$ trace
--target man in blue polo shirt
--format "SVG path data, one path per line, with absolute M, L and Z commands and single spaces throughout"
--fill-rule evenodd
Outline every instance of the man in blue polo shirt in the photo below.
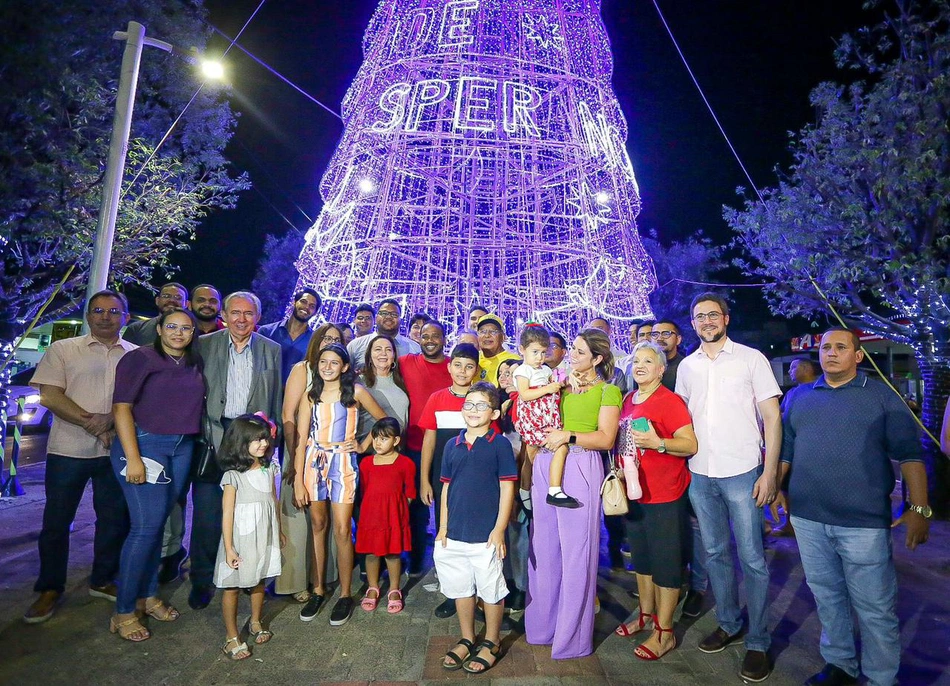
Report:
M 294 365 L 304 359 L 313 333 L 308 322 L 321 307 L 321 298 L 313 288 L 305 287 L 294 294 L 294 302 L 291 314 L 283 320 L 263 325 L 259 328 L 258 333 L 280 345 L 282 353 L 282 382 L 286 382 Z
M 890 686 L 895 683 L 900 661 L 900 642 L 896 603 L 897 581 L 892 555 L 891 528 L 903 523 L 906 527 L 906 546 L 912 550 L 927 540 L 931 513 L 927 500 L 927 482 L 913 417 L 900 398 L 881 383 L 856 370 L 864 355 L 857 336 L 847 329 L 833 328 L 822 336 L 819 353 L 823 375 L 796 394 L 785 409 L 781 474 L 791 473 L 789 491 L 796 508 L 792 517 L 807 582 L 814 595 L 822 628 L 820 651 L 827 665 L 806 684 L 856 684 L 861 670 L 874 686 Z M 890 460 L 899 460 L 903 479 L 908 488 L 909 501 L 902 516 L 892 524 L 890 495 L 895 483 Z M 860 670 L 855 647 L 851 608 L 857 613 L 862 639 Z

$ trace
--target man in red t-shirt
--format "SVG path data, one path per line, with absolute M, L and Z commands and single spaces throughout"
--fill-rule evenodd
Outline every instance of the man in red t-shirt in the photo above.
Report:
M 448 370 L 448 361 L 444 353 L 444 328 L 437 320 L 425 323 L 420 333 L 421 354 L 409 354 L 399 358 L 399 365 L 409 398 L 409 418 L 406 430 L 406 455 L 412 459 L 416 466 L 416 486 L 419 493 L 420 482 L 421 452 L 425 430 L 419 424 L 423 411 L 430 396 L 435 392 L 447 388 L 453 382 Z M 410 502 L 410 525 L 412 548 L 409 556 L 408 573 L 417 576 L 423 572 L 423 568 L 429 512 L 429 508 L 420 498 Z

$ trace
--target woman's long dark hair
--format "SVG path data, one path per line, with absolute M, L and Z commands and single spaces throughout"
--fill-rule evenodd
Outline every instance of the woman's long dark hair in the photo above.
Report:
M 200 334 L 196 318 L 190 310 L 179 308 L 175 308 L 159 314 L 158 328 L 164 328 L 167 318 L 174 314 L 183 314 L 188 317 L 193 327 L 192 337 L 188 344 L 184 349 L 184 360 L 186 364 L 190 366 L 198 365 L 202 362 L 198 350 L 197 341 Z M 153 344 L 154 348 L 163 359 L 172 359 L 163 349 L 160 336 L 157 336 Z
M 219 467 L 224 471 L 234 470 L 244 472 L 256 466 L 259 461 L 249 454 L 249 443 L 262 438 L 266 438 L 270 445 L 265 455 L 259 460 L 263 464 L 269 464 L 274 452 L 275 442 L 272 438 L 272 427 L 262 417 L 251 414 L 245 414 L 234 419 L 225 433 L 220 448 L 216 453 L 216 457 Z
M 311 402 L 315 404 L 319 403 L 324 387 L 324 382 L 318 371 L 319 361 L 324 355 L 331 352 L 340 357 L 347 369 L 342 372 L 340 379 L 340 401 L 344 407 L 352 407 L 356 405 L 355 392 L 355 377 L 347 351 L 342 345 L 332 344 L 320 351 L 312 368 L 312 386 L 309 395 Z
M 371 388 L 376 386 L 377 378 L 377 374 L 372 362 L 371 355 L 372 349 L 375 343 L 380 340 L 385 340 L 389 342 L 393 351 L 394 359 L 392 370 L 392 375 L 395 385 L 408 395 L 408 393 L 400 369 L 398 361 L 398 354 L 395 342 L 393 338 L 389 336 L 380 334 L 375 336 L 370 342 L 366 350 L 362 374 L 362 378 L 366 386 Z

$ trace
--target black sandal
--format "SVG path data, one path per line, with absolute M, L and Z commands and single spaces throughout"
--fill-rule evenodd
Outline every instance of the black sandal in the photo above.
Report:
M 487 671 L 498 663 L 500 652 L 500 646 L 491 641 L 486 639 L 481 642 L 475 649 L 474 656 L 464 662 L 462 669 L 466 672 L 473 674 L 481 674 Z M 478 656 L 483 648 L 487 648 L 495 659 L 490 665 L 486 660 Z M 481 665 L 484 668 L 480 670 L 473 670 L 468 667 L 473 663 Z
M 456 671 L 462 668 L 467 660 L 471 657 L 474 646 L 473 642 L 465 638 L 461 638 L 457 642 L 445 655 L 441 663 L 443 669 L 450 671 Z M 467 655 L 463 658 L 451 651 L 459 645 L 465 647 L 467 651 Z M 446 664 L 445 658 L 452 660 L 452 664 Z

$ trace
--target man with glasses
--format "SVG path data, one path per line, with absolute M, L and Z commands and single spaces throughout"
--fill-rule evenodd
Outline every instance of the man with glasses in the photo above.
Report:
M 716 600 L 717 629 L 698 644 L 701 652 L 719 653 L 743 634 L 736 577 L 730 543 L 730 526 L 734 533 L 745 582 L 749 622 L 740 677 L 753 683 L 765 680 L 771 674 L 770 637 L 767 626 L 767 599 L 769 580 L 762 539 L 763 507 L 775 500 L 782 429 L 778 398 L 782 395 L 767 359 L 758 351 L 728 339 L 726 330 L 730 321 L 728 303 L 716 293 L 702 293 L 691 303 L 691 320 L 702 345 L 679 364 L 675 391 L 688 402 L 700 448 L 689 461 L 691 476 L 689 497 L 697 516 L 706 553 L 708 574 Z
M 372 332 L 375 318 L 375 311 L 371 305 L 365 303 L 359 305 L 356 310 L 352 327 L 354 334 L 354 339 L 368 334 Z
M 376 312 L 376 329 L 375 334 L 387 335 L 395 341 L 397 357 L 410 354 L 419 354 L 422 350 L 419 343 L 399 333 L 401 309 L 399 303 L 393 299 L 385 299 L 380 303 Z M 358 372 L 364 365 L 366 352 L 375 336 L 372 332 L 356 338 L 347 345 L 347 351 L 354 366 Z
M 500 317 L 494 314 L 485 314 L 477 321 L 477 331 L 479 343 L 479 365 L 481 369 L 481 379 L 489 382 L 497 387 L 498 383 L 498 369 L 502 362 L 512 359 L 519 359 L 518 355 L 503 348 L 506 336 L 504 325 Z
M 228 328 L 199 338 L 199 351 L 204 361 L 203 371 L 206 387 L 206 406 L 210 435 L 205 437 L 219 450 L 225 431 L 233 419 L 245 414 L 261 412 L 275 422 L 281 415 L 283 393 L 281 355 L 281 346 L 254 331 L 260 319 L 260 300 L 254 293 L 239 291 L 225 297 L 224 315 Z M 214 595 L 212 580 L 222 524 L 222 504 L 221 487 L 217 481 L 203 481 L 196 477 L 192 483 L 191 578 L 192 586 L 188 600 L 189 606 L 197 610 L 207 607 Z M 279 436 L 276 445 L 282 445 Z
M 140 320 L 129 324 L 122 336 L 125 340 L 139 346 L 149 345 L 153 344 L 157 337 L 157 326 L 161 315 L 175 308 L 190 309 L 189 292 L 183 285 L 176 282 L 170 282 L 163 285 L 154 300 L 160 314 L 148 320 Z
M 661 319 L 651 326 L 648 339 L 655 343 L 664 351 L 667 361 L 667 368 L 660 383 L 670 390 L 675 392 L 677 370 L 683 358 L 679 353 L 679 347 L 683 341 L 678 325 L 669 319 Z
M 295 293 L 291 314 L 283 320 L 264 325 L 259 328 L 259 333 L 279 344 L 282 352 L 282 382 L 286 382 L 294 365 L 304 359 L 313 333 L 309 323 L 321 306 L 322 302 L 318 293 L 313 288 L 305 287 Z
M 559 333 L 552 331 L 550 333 L 550 342 L 545 360 L 545 364 L 553 370 L 556 369 L 566 370 L 567 364 L 565 361 L 567 350 L 567 343 L 563 336 Z
M 128 305 L 124 296 L 108 289 L 93 294 L 88 306 L 87 317 L 90 332 L 86 335 L 52 342 L 37 367 L 30 384 L 40 391 L 41 404 L 53 413 L 54 418 L 48 441 L 45 480 L 46 499 L 39 543 L 40 573 L 33 590 L 41 594 L 23 616 L 26 623 L 39 623 L 48 620 L 55 611 L 65 590 L 69 552 L 70 528 L 88 482 L 92 480 L 93 504 L 96 515 L 94 553 L 89 592 L 92 596 L 116 601 L 115 579 L 118 571 L 121 549 L 129 528 L 126 502 L 110 462 L 109 449 L 115 435 L 112 411 L 112 393 L 116 366 L 124 354 L 138 347 L 120 338 L 119 332 L 128 320 Z

